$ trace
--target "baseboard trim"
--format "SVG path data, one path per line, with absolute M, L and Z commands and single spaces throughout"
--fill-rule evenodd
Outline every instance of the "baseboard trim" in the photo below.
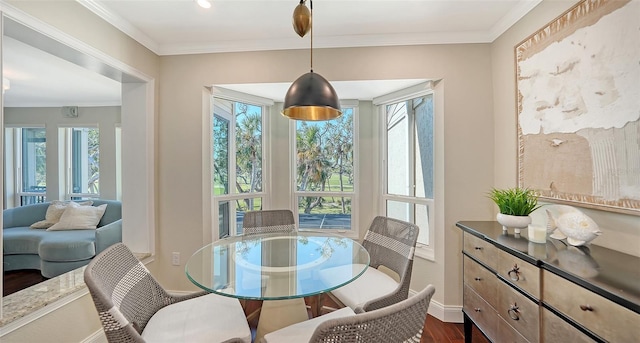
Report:
M 82 341 L 79 343 L 108 343 L 106 336 L 103 329 L 101 328 L 86 338 Z
M 444 305 L 432 299 L 429 306 L 428 313 L 432 316 L 443 322 L 454 323 L 463 323 L 464 319 L 463 318 L 462 306 L 450 306 Z M 410 297 L 418 293 L 410 289 Z

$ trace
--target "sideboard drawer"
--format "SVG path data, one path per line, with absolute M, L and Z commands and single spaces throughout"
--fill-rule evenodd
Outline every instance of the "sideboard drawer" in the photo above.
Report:
M 531 342 L 526 339 L 515 329 L 509 325 L 506 321 L 501 318 L 498 318 L 498 323 L 497 336 L 495 342 L 523 343 L 527 343 Z
M 640 336 L 640 314 L 634 312 L 584 288 L 545 270 L 543 274 L 543 301 L 577 322 L 605 340 L 613 342 L 635 342 Z
M 579 342 L 585 343 L 594 342 L 592 339 L 574 327 L 564 320 L 545 308 L 542 310 L 542 324 L 543 342 Z
M 464 283 L 475 290 L 475 292 L 489 304 L 495 308 L 497 301 L 496 297 L 497 295 L 497 284 L 499 281 L 493 273 L 468 257 L 464 255 Z
M 540 269 L 536 266 L 524 261 L 517 257 L 499 249 L 498 254 L 498 264 L 497 273 L 534 297 L 538 299 L 540 298 Z
M 490 340 L 494 341 L 496 336 L 497 324 L 498 316 L 494 309 L 476 293 L 469 286 L 465 285 L 463 293 L 463 307 L 466 313 L 476 324 Z
M 480 261 L 484 263 L 491 268 L 495 270 L 497 266 L 497 250 L 492 244 L 481 239 L 471 234 L 465 232 L 463 236 L 464 244 L 463 248 L 465 252 L 474 257 Z
M 528 340 L 534 342 L 538 342 L 539 332 L 539 306 L 516 290 L 505 283 L 499 281 L 498 292 L 498 303 L 495 309 L 502 318 Z

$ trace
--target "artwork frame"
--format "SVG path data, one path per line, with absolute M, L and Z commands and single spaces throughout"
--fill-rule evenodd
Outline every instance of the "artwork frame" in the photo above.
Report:
M 636 43 L 640 35 L 640 24 L 636 21 L 640 14 L 640 5 L 637 1 L 623 0 L 583 0 L 559 16 L 515 46 L 516 88 L 518 151 L 518 186 L 535 190 L 540 195 L 540 200 L 640 216 L 640 62 L 640 46 Z

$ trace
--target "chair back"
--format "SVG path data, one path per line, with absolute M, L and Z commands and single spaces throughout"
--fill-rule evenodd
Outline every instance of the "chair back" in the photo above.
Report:
M 364 311 L 369 311 L 393 304 L 406 299 L 408 295 L 416 243 L 419 231 L 419 227 L 411 223 L 396 219 L 383 216 L 377 216 L 373 221 L 369 229 L 365 235 L 362 245 L 367 250 L 370 255 L 370 267 L 377 268 L 382 265 L 394 271 L 400 278 L 400 290 L 396 292 L 394 298 L 387 298 L 379 304 L 373 304 L 369 303 L 364 306 Z
M 279 210 L 272 210 L 250 211 L 245 212 L 243 220 L 243 233 L 246 234 L 267 233 L 276 232 L 293 232 L 296 230 L 294 217 L 292 211 L 287 209 L 283 209 Z
M 111 343 L 116 342 L 145 342 L 140 335 L 150 319 L 158 310 L 174 302 L 169 295 L 151 275 L 144 265 L 140 262 L 124 244 L 118 243 L 111 246 L 93 258 L 86 268 L 84 274 L 84 279 L 92 297 L 108 341 Z
M 420 342 L 431 298 L 435 292 L 434 285 L 430 285 L 414 296 L 392 305 L 369 312 L 361 313 L 356 315 L 327 320 L 319 325 L 315 330 L 309 342 L 314 343 L 365 342 L 370 343 L 407 342 Z

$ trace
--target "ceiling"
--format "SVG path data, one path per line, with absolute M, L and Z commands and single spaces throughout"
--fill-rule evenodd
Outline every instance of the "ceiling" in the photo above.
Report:
M 210 0 L 212 6 L 208 9 L 201 8 L 194 0 L 155 1 L 151 0 L 79 0 L 79 2 L 159 55 L 308 48 L 309 37 L 299 38 L 292 28 L 292 14 L 299 0 Z M 467 43 L 490 43 L 538 4 L 541 0 L 316 0 L 313 7 L 314 35 L 314 48 L 337 47 Z
M 194 0 L 76 0 L 87 8 L 159 55 L 287 49 L 307 49 L 310 43 L 309 35 L 301 39 L 294 31 L 291 22 L 292 13 L 299 0 L 264 0 L 260 1 L 240 0 L 213 0 L 211 9 L 200 8 Z M 442 0 L 318 0 L 313 4 L 314 48 L 431 44 L 490 43 L 538 4 L 542 0 Z M 12 87 L 5 92 L 5 106 L 108 106 L 120 103 L 120 83 L 12 39 L 5 39 L 3 72 Z M 332 82 L 341 98 L 368 99 L 425 80 L 397 80 L 392 82 L 378 81 L 366 83 Z M 224 85 L 228 88 L 280 100 L 286 91 L 288 84 L 254 85 Z
M 67 61 L 10 37 L 3 36 L 3 83 L 8 82 L 9 89 L 4 92 L 4 107 L 41 107 L 84 106 L 119 106 L 121 102 L 121 83 Z

